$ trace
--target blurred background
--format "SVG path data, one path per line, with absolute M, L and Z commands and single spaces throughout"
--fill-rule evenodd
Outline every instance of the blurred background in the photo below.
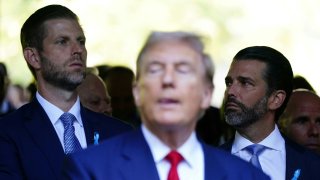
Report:
M 0 0 L 0 61 L 6 64 L 11 82 L 27 86 L 33 79 L 23 57 L 19 38 L 20 34 L 20 28 L 29 15 L 39 8 L 49 4 L 60 4 L 68 7 L 78 15 L 86 35 L 88 55 L 87 64 L 93 66 L 104 64 L 111 65 L 124 65 L 135 71 L 135 61 L 138 53 L 148 34 L 151 30 L 162 30 L 166 31 L 179 30 L 193 31 L 204 36 L 208 52 L 214 60 L 216 71 L 214 82 L 216 87 L 212 101 L 213 105 L 220 107 L 225 87 L 224 79 L 233 56 L 240 50 L 248 46 L 259 45 L 270 46 L 282 52 L 291 62 L 295 75 L 302 75 L 309 81 L 316 91 L 320 92 L 319 74 L 320 28 L 320 0 L 270 0 L 266 1 L 246 0 L 89 0 L 57 0 L 53 1 L 47 0 Z

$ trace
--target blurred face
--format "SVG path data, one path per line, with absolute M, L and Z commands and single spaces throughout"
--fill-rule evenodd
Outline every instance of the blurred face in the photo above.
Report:
M 316 95 L 309 92 L 294 92 L 290 98 L 287 108 L 286 112 L 288 115 L 288 120 L 287 127 L 285 130 L 287 135 L 295 141 L 300 144 L 310 149 L 315 151 L 320 154 L 320 98 Z
M 267 85 L 263 79 L 262 74 L 266 67 L 265 63 L 259 61 L 253 60 L 243 60 L 239 61 L 235 61 L 232 63 L 226 78 L 225 77 L 226 88 L 223 106 L 226 121 L 229 125 L 237 127 L 245 127 L 252 124 L 256 122 L 263 117 L 266 113 L 268 109 L 267 105 L 268 103 L 268 97 L 266 97 L 266 93 Z
M 102 79 L 95 75 L 90 74 L 89 73 L 81 84 L 77 89 L 80 97 L 81 102 L 84 106 L 93 111 L 103 113 L 107 115 L 111 115 L 112 113 L 112 109 L 110 99 L 110 95 L 109 95 Z
M 86 61 L 87 53 L 85 45 L 85 37 L 82 30 L 80 26 L 76 21 L 63 19 L 53 19 L 55 20 L 50 20 L 45 23 L 47 35 L 43 41 L 43 51 L 40 52 L 41 64 L 41 75 L 46 82 L 54 86 L 67 90 L 72 91 L 80 84 L 84 77 L 86 65 Z
M 163 130 L 167 131 L 178 129 L 176 128 L 187 130 L 188 132 L 193 130 L 198 119 L 201 111 L 209 107 L 211 99 L 212 88 L 209 86 L 204 77 L 205 71 L 199 54 L 184 43 L 175 41 L 162 41 L 164 42 L 159 42 L 151 47 L 142 58 L 140 66 L 140 76 L 134 89 L 134 95 L 136 104 L 139 109 L 143 123 L 152 131 L 156 133 Z

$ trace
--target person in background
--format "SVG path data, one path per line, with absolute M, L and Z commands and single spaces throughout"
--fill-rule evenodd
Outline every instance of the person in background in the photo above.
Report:
M 293 140 L 299 144 L 319 154 L 320 156 L 320 97 L 312 91 L 305 89 L 298 89 L 294 90 L 290 98 L 287 106 L 279 121 L 280 130 L 286 135 Z
M 222 148 L 243 159 L 249 162 L 259 169 L 261 169 L 274 180 L 281 179 L 315 179 L 319 177 L 320 158 L 303 147 L 282 136 L 276 123 L 284 110 L 290 97 L 293 86 L 293 74 L 291 66 L 286 57 L 278 51 L 270 47 L 264 46 L 252 46 L 240 50 L 234 57 L 225 80 L 226 87 L 223 106 L 225 121 L 236 129 L 236 133 L 233 139 L 222 146 Z
M 206 109 L 203 116 L 198 120 L 196 127 L 196 131 L 198 136 L 206 143 L 210 145 L 217 146 L 219 145 L 222 134 L 224 130 L 221 128 L 223 128 L 221 123 L 220 110 L 214 106 L 210 106 L 210 107 Z M 208 58 L 208 62 L 209 61 L 213 62 L 212 58 L 207 54 L 206 53 L 205 58 Z M 214 64 L 213 66 L 213 72 L 214 70 Z
M 107 91 L 108 91 L 111 97 L 112 114 L 113 116 L 130 124 L 135 127 L 139 127 L 141 123 L 140 118 L 135 105 L 133 96 L 132 91 L 132 86 L 135 81 L 135 76 L 133 71 L 129 68 L 122 66 L 113 66 L 108 69 L 104 79 L 104 81 L 107 87 Z
M 5 77 L 4 73 L 0 70 L 0 103 L 1 105 L 5 97 Z
M 311 84 L 307 81 L 307 79 L 300 75 L 296 75 L 295 77 L 294 75 L 293 82 L 293 89 L 307 89 L 311 91 L 316 93 L 314 89 Z
M 36 81 L 34 80 L 31 82 L 30 82 L 26 88 L 27 91 L 29 95 L 29 101 L 31 101 L 35 98 L 37 90 L 37 88 Z
M 39 179 L 54 180 L 61 180 L 61 172 L 64 156 L 75 152 L 94 144 L 98 145 L 102 140 L 133 129 L 130 126 L 108 116 L 94 112 L 82 106 L 79 99 L 76 89 L 78 85 L 82 82 L 85 76 L 87 53 L 85 44 L 86 39 L 76 14 L 66 7 L 59 5 L 49 5 L 39 9 L 35 12 L 26 20 L 21 29 L 21 41 L 23 54 L 28 66 L 37 82 L 37 88 L 36 97 L 29 103 L 3 118 L 0 125 L 0 179 L 30 179 L 35 180 Z
M 87 68 L 87 71 L 86 76 L 82 83 L 77 87 L 77 89 L 82 105 L 83 105 L 89 109 L 96 112 L 103 113 L 110 116 L 112 115 L 111 98 L 103 81 L 98 75 L 98 70 L 95 68 Z
M 12 104 L 15 109 L 17 109 L 21 107 L 23 105 L 29 102 L 30 97 L 27 96 L 26 91 L 22 85 L 18 84 L 13 84 L 9 86 L 7 94 L 7 98 L 10 103 L 11 104 Z
M 3 78 L 3 96 L 0 102 L 0 117 L 2 117 L 16 110 L 16 109 L 8 99 L 7 96 L 10 85 L 10 80 L 8 74 L 7 69 L 4 63 L 0 62 L 0 73 Z
M 137 80 L 133 88 L 134 99 L 141 115 L 142 125 L 139 129 L 116 137 L 106 141 L 100 145 L 72 155 L 66 158 L 63 175 L 64 179 L 80 179 L 84 180 L 93 179 L 97 180 L 104 179 L 124 179 L 137 180 L 144 179 L 153 180 L 158 179 L 162 180 L 193 179 L 199 180 L 222 179 L 269 179 L 262 172 L 252 167 L 247 163 L 227 153 L 205 144 L 198 140 L 195 131 L 196 123 L 210 105 L 213 87 L 213 75 L 212 62 L 205 58 L 204 46 L 198 35 L 192 33 L 180 32 L 153 32 L 148 38 L 146 43 L 140 52 L 137 61 Z
M 111 66 L 105 64 L 101 64 L 101 65 L 94 66 L 98 69 L 98 75 L 104 80 L 106 78 L 108 71 Z

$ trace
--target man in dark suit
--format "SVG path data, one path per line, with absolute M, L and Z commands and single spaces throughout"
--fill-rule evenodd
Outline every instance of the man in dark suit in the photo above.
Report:
M 212 62 L 205 57 L 203 44 L 197 35 L 185 32 L 154 32 L 148 38 L 138 57 L 137 64 L 137 81 L 133 88 L 134 98 L 142 119 L 142 126 L 138 130 L 115 137 L 96 147 L 72 155 L 65 161 L 64 179 L 110 179 L 114 180 L 121 179 L 139 180 L 144 179 L 148 180 L 167 179 L 207 179 L 268 179 L 268 177 L 245 162 L 224 152 L 204 144 L 197 139 L 195 131 L 197 121 L 210 105 L 213 87 L 213 75 Z
M 19 109 L 3 118 L 0 127 L 0 179 L 30 179 L 34 180 L 41 179 L 61 179 L 61 170 L 63 159 L 65 154 L 73 153 L 93 144 L 97 144 L 102 140 L 132 129 L 130 126 L 110 117 L 91 111 L 83 107 L 80 103 L 76 88 L 82 81 L 85 75 L 87 51 L 85 45 L 85 37 L 82 29 L 79 24 L 77 16 L 70 10 L 64 6 L 56 5 L 49 5 L 38 10 L 27 19 L 21 30 L 21 42 L 24 56 L 31 71 L 37 81 L 37 87 L 38 91 L 32 102 L 23 106 Z
M 234 139 L 221 147 L 226 150 L 231 151 L 231 153 L 251 163 L 262 170 L 273 179 L 315 179 L 319 178 L 319 174 L 320 158 L 316 155 L 283 137 L 280 132 L 276 123 L 285 108 L 292 91 L 293 85 L 293 73 L 289 61 L 278 51 L 272 48 L 264 46 L 254 46 L 243 49 L 236 54 L 233 60 L 228 73 L 225 79 L 226 88 L 223 106 L 223 110 L 226 122 L 237 130 Z

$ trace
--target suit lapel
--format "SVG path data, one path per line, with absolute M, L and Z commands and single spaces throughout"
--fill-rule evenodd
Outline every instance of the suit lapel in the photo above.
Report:
M 234 138 L 230 140 L 224 144 L 219 147 L 219 148 L 229 152 L 231 153 L 232 145 L 234 141 Z
M 45 112 L 36 99 L 34 99 L 30 104 L 30 109 L 27 109 L 24 113 L 25 119 L 24 123 L 27 130 L 35 144 L 37 146 L 49 163 L 51 168 L 57 176 L 60 172 L 60 169 L 61 163 L 64 157 L 64 152 L 62 146 L 56 133 L 54 128 Z
M 94 136 L 94 126 L 93 121 L 90 121 L 90 118 L 88 114 L 87 113 L 87 112 L 83 106 L 81 104 L 80 108 L 81 108 L 80 114 L 81 113 L 82 120 L 85 132 L 86 140 L 88 146 L 93 144 L 94 140 L 93 138 Z
M 124 177 L 123 179 L 132 179 L 132 177 L 135 177 L 135 179 L 146 179 L 159 180 L 159 177 L 150 148 L 145 140 L 141 130 L 141 127 L 140 129 L 135 131 L 129 136 L 124 140 L 123 147 L 122 155 L 124 163 L 121 170 Z
M 295 146 L 296 145 L 292 144 L 291 143 L 286 137 L 285 139 L 286 157 L 286 179 L 291 179 L 293 176 L 296 170 L 301 169 L 302 169 L 303 171 L 304 167 L 300 167 L 305 163 L 301 162 L 304 160 L 300 158 L 301 154 L 299 151 L 300 148 Z M 302 171 L 301 173 L 303 173 Z

